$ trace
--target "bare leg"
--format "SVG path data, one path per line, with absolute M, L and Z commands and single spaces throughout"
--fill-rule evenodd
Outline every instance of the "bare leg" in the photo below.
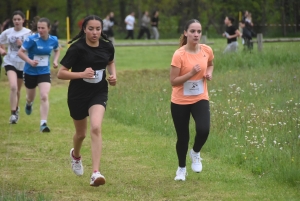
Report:
M 7 76 L 9 81 L 10 89 L 10 108 L 12 111 L 16 110 L 18 101 L 18 82 L 17 75 L 15 71 L 10 70 L 8 71 L 7 72 Z
M 27 103 L 30 103 L 34 101 L 36 93 L 36 89 L 35 88 L 31 89 L 26 88 L 26 99 Z
M 93 105 L 93 106 L 89 108 L 90 123 L 91 137 L 91 143 L 92 159 L 92 163 L 93 171 L 97 170 L 98 171 L 99 171 L 100 165 L 100 161 L 102 149 L 102 135 L 101 131 L 102 123 L 105 111 L 105 108 L 101 105 Z
M 86 118 L 82 120 L 73 120 L 75 127 L 76 131 L 73 137 L 73 146 L 74 144 L 73 156 L 77 157 L 78 159 L 81 155 L 80 156 L 80 151 L 82 144 L 82 143 L 86 136 L 87 124 L 87 118 Z
M 43 83 L 39 83 L 38 85 L 40 92 L 40 101 L 41 99 L 40 106 L 40 112 L 41 120 L 47 120 L 49 109 L 49 103 L 48 96 L 51 86 L 51 84 L 47 82 L 41 82 Z
M 17 91 L 17 102 L 16 106 L 19 106 L 20 94 L 21 88 L 23 83 L 23 79 L 17 79 L 18 90 Z

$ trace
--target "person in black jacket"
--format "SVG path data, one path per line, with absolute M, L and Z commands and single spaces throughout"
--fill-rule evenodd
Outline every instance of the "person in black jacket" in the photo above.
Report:
M 252 35 L 251 30 L 249 30 L 246 26 L 246 25 L 245 21 L 241 20 L 239 24 L 240 28 L 242 28 L 242 37 L 244 40 L 244 49 L 251 50 L 253 49 Z

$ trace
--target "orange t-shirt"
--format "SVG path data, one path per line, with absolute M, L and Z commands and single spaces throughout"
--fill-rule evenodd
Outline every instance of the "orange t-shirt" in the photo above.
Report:
M 199 44 L 201 49 L 197 54 L 189 53 L 185 51 L 185 45 L 176 50 L 172 58 L 171 66 L 180 68 L 179 76 L 183 75 L 190 72 L 194 66 L 198 64 L 202 70 L 185 83 L 181 85 L 175 86 L 172 87 L 172 93 L 171 102 L 182 105 L 192 104 L 197 102 L 201 100 L 209 100 L 207 88 L 207 81 L 204 77 L 206 73 L 208 62 L 214 60 L 213 50 L 208 46 L 203 44 Z M 197 92 L 193 94 L 192 88 L 196 87 Z

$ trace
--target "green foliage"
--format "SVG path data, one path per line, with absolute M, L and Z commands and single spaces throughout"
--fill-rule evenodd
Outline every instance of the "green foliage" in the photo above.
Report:
M 238 25 L 239 12 L 249 10 L 252 14 L 253 20 L 255 25 L 254 30 L 262 33 L 266 36 L 281 36 L 286 28 L 286 36 L 296 36 L 299 32 L 299 28 L 289 26 L 285 28 L 277 24 L 300 24 L 299 15 L 300 3 L 296 0 L 289 1 L 275 0 L 264 0 L 248 1 L 228 0 L 169 0 L 136 0 L 132 1 L 118 0 L 111 1 L 91 0 L 73 0 L 63 1 L 59 0 L 45 1 L 21 0 L 23 1 L 11 0 L 0 1 L 0 21 L 4 21 L 5 18 L 9 17 L 14 10 L 19 9 L 24 11 L 28 10 L 32 11 L 30 17 L 32 20 L 35 8 L 38 16 L 48 17 L 51 21 L 60 20 L 59 33 L 62 39 L 66 37 L 66 17 L 70 15 L 72 36 L 76 35 L 79 30 L 77 23 L 87 15 L 92 14 L 96 14 L 103 18 L 110 12 L 113 11 L 117 22 L 115 29 L 116 38 L 123 38 L 125 34 L 124 31 L 125 30 L 124 19 L 129 12 L 135 11 L 137 20 L 141 18 L 143 11 L 147 10 L 151 13 L 155 10 L 160 10 L 160 24 L 159 26 L 161 38 L 175 38 L 178 33 L 182 31 L 182 27 L 185 21 L 189 19 L 196 18 L 200 20 L 202 24 L 204 33 L 208 32 L 210 36 L 219 37 L 224 30 L 224 25 L 223 20 L 226 15 L 233 16 L 236 20 L 236 25 Z M 137 23 L 136 33 L 139 28 Z M 276 24 L 276 26 L 270 26 L 270 24 Z M 67 2 L 70 2 L 69 7 L 67 6 Z

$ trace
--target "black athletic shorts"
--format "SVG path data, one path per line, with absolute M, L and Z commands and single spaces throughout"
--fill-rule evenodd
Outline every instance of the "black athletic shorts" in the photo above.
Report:
M 103 108 L 106 108 L 107 100 L 108 100 L 108 96 L 107 92 L 99 94 L 98 94 L 94 96 L 90 99 L 84 100 L 73 100 L 69 98 L 68 99 L 68 105 L 70 113 L 70 116 L 75 120 L 81 120 L 89 116 L 89 108 L 93 106 L 94 105 L 101 105 L 105 107 Z
M 17 70 L 14 66 L 8 65 L 7 65 L 4 67 L 7 75 L 7 72 L 11 70 L 12 71 L 16 72 L 17 76 L 18 79 L 22 79 L 23 77 L 23 71 L 21 71 Z
M 24 73 L 24 83 L 25 87 L 29 89 L 33 89 L 37 87 L 39 83 L 46 82 L 51 83 L 51 75 L 49 74 L 35 75 L 31 75 Z

